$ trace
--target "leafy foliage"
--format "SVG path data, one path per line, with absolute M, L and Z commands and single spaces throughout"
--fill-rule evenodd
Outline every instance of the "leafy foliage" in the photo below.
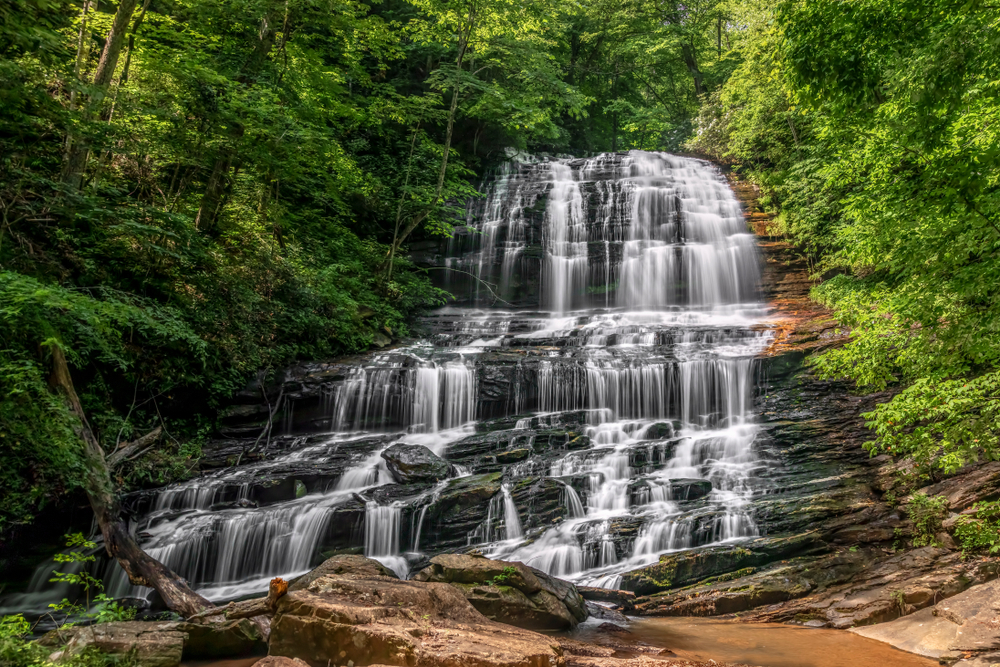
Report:
M 954 534 L 964 552 L 971 553 L 983 552 L 994 553 L 1000 550 L 1000 501 L 980 501 L 973 506 L 973 513 L 960 516 L 956 523 Z
M 948 500 L 941 496 L 928 496 L 923 493 L 920 492 L 913 494 L 907 507 L 907 511 L 913 524 L 913 545 L 917 547 L 930 545 L 938 546 L 935 536 L 942 530 L 942 522 L 947 513 Z
M 897 396 L 867 416 L 876 436 L 869 450 L 908 456 L 951 472 L 973 461 L 996 458 L 995 372 L 1000 359 L 997 323 L 1000 319 L 1000 179 L 1000 130 L 994 120 L 1000 115 L 1000 16 L 983 2 L 855 0 L 785 0 L 777 5 L 739 0 L 740 36 L 736 39 L 739 64 L 719 91 L 706 99 L 699 116 L 699 133 L 690 146 L 731 162 L 762 188 L 763 200 L 778 213 L 776 229 L 796 242 L 821 275 L 840 274 L 815 289 L 815 297 L 832 308 L 851 333 L 850 343 L 815 360 L 821 375 L 852 379 L 865 390 L 903 389 Z

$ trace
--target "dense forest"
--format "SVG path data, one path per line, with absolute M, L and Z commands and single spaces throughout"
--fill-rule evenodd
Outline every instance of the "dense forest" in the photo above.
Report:
M 302 0 L 82 0 L 0 0 L 0 482 L 4 489 L 0 531 L 6 538 L 65 494 L 158 485 L 189 475 L 221 403 L 252 381 L 297 360 L 357 352 L 407 336 L 414 314 L 449 300 L 407 256 L 411 241 L 450 235 L 484 174 L 517 153 L 586 155 L 634 149 L 695 153 L 726 165 L 759 188 L 761 205 L 777 213 L 772 234 L 786 236 L 807 256 L 820 283 L 813 293 L 851 330 L 851 342 L 814 360 L 822 375 L 853 379 L 861 390 L 902 389 L 870 415 L 873 452 L 889 452 L 949 471 L 1000 452 L 1000 10 L 982 0 L 737 0 L 653 1 L 385 0 L 381 2 Z

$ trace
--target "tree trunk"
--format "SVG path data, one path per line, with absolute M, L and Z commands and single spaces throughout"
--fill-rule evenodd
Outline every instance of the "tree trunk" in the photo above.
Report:
M 137 4 L 137 0 L 121 0 L 105 43 L 93 80 L 95 91 L 84 107 L 82 120 L 86 122 L 91 118 L 104 96 L 105 92 L 113 77 L 123 46 L 128 26 Z M 75 190 L 80 188 L 89 150 L 85 143 L 69 141 L 66 163 L 64 167 L 64 182 Z
M 703 83 L 703 76 L 698 66 L 693 46 L 685 43 L 682 47 L 682 56 L 686 65 L 694 80 L 695 91 L 697 96 L 701 96 L 704 92 Z
M 429 216 L 440 201 L 446 174 L 460 90 L 459 82 L 456 77 L 448 118 L 442 159 L 435 197 L 423 212 L 413 217 L 403 229 L 401 233 L 395 235 L 390 251 L 390 257 L 394 258 L 407 237 Z M 470 7 L 468 18 L 468 24 L 459 37 L 459 49 L 456 64 L 457 71 L 461 72 L 464 58 L 475 22 L 475 4 Z M 390 260 L 389 274 L 392 265 Z
M 135 459 L 146 451 L 157 442 L 162 434 L 163 430 L 162 426 L 158 426 L 151 432 L 129 443 L 125 443 L 106 457 L 106 463 L 109 469 L 113 469 L 126 461 Z
M 62 350 L 57 346 L 50 346 L 54 366 L 49 382 L 62 396 L 78 423 L 74 430 L 83 442 L 86 466 L 84 481 L 85 490 L 103 536 L 107 553 L 118 561 L 132 584 L 154 588 L 170 609 L 186 617 L 192 616 L 214 605 L 191 589 L 181 577 L 142 550 L 135 541 L 122 518 L 103 451 L 90 427 L 72 382 L 71 375 Z
M 723 20 L 720 14 L 717 20 L 717 53 L 719 58 L 721 59 L 722 53 L 722 24 Z
M 210 228 L 214 225 L 225 186 L 231 161 L 231 156 L 227 150 L 223 155 L 215 161 L 204 192 L 200 206 L 195 218 L 194 224 L 196 229 L 204 230 Z
M 195 220 L 195 227 L 202 230 L 211 229 L 214 225 L 219 212 L 229 177 L 229 173 L 234 157 L 234 148 L 224 148 L 214 162 Z M 276 39 L 275 26 L 278 20 L 278 12 L 276 6 L 272 5 L 262 18 L 257 42 L 252 53 L 241 69 L 236 79 L 240 84 L 252 85 L 274 44 Z M 237 124 L 233 130 L 234 142 L 243 135 L 243 128 Z

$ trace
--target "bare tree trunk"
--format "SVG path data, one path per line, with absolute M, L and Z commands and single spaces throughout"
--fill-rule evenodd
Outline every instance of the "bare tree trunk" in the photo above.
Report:
M 721 15 L 719 15 L 717 21 L 717 53 L 719 58 L 721 59 L 722 53 L 722 24 L 723 20 Z
M 231 162 L 231 155 L 226 151 L 223 156 L 215 161 L 198 211 L 194 220 L 195 228 L 204 230 L 214 225 L 225 186 Z
M 128 576 L 131 584 L 154 588 L 169 608 L 188 618 L 215 605 L 192 590 L 181 577 L 142 550 L 130 534 L 122 518 L 103 451 L 90 427 L 74 387 L 68 366 L 61 348 L 52 345 L 51 350 L 53 365 L 50 383 L 63 397 L 69 409 L 79 422 L 75 430 L 84 445 L 86 467 L 84 481 L 85 490 L 103 536 L 107 553 L 116 559 Z

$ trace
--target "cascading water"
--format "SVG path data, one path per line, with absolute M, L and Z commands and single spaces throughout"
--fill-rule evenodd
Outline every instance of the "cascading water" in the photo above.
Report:
M 761 485 L 752 411 L 756 356 L 769 340 L 757 294 L 760 269 L 757 249 L 735 198 L 718 171 L 706 162 L 663 154 L 634 151 L 582 159 L 508 163 L 469 209 L 468 224 L 448 242 L 441 274 L 460 302 L 424 318 L 431 335 L 413 345 L 380 353 L 329 383 L 321 410 L 332 435 L 297 441 L 266 459 L 161 489 L 138 515 L 142 546 L 215 601 L 265 589 L 268 577 L 294 575 L 316 565 L 329 550 L 360 549 L 402 575 L 441 545 L 476 547 L 493 557 L 522 561 L 556 575 L 598 586 L 617 586 L 621 573 L 655 561 L 662 553 L 749 538 L 760 533 L 751 504 Z M 451 477 L 432 484 L 397 487 L 382 455 L 394 441 L 422 445 L 453 461 Z M 112 595 L 142 595 L 148 592 L 130 587 L 115 563 L 105 575 Z M 534 515 L 535 495 L 553 487 L 552 510 L 559 519 L 542 523 Z M 493 495 L 462 506 L 455 494 L 469 478 Z

